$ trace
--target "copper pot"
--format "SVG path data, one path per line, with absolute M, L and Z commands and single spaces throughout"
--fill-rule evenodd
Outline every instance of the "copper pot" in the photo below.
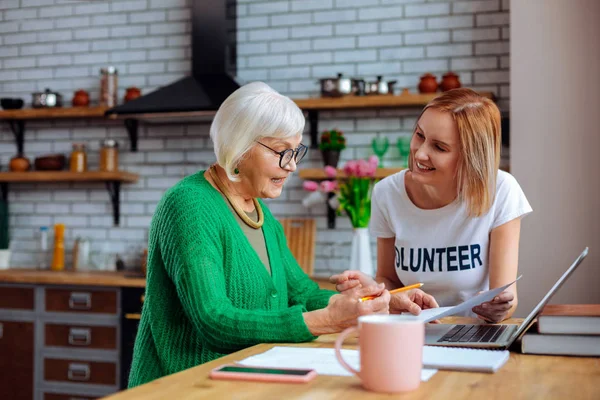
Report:
M 440 86 L 442 91 L 447 91 L 452 89 L 459 88 L 461 87 L 461 83 L 459 79 L 459 76 L 452 72 L 449 72 L 445 74 L 444 73 L 442 81 Z
M 426 73 L 420 77 L 420 82 L 418 86 L 418 89 L 420 93 L 434 93 L 436 92 L 438 88 L 438 84 L 435 76 L 429 73 Z
M 127 102 L 135 99 L 141 96 L 141 91 L 139 88 L 135 87 L 128 87 L 124 96 L 124 102 Z
M 74 96 L 72 100 L 72 105 L 75 107 L 85 107 L 89 106 L 90 102 L 89 95 L 85 90 L 77 90 L 74 94 Z
M 31 165 L 30 161 L 25 157 L 21 155 L 17 155 L 10 160 L 9 165 L 9 170 L 15 172 L 22 172 L 27 171 L 30 169 Z

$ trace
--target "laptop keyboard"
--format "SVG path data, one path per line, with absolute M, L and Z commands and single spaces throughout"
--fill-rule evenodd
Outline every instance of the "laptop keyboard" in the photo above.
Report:
M 496 342 L 503 332 L 507 329 L 507 325 L 457 325 L 444 335 L 438 342 L 453 343 L 462 343 L 467 342 L 471 343 L 475 342 L 486 343 L 492 343 Z

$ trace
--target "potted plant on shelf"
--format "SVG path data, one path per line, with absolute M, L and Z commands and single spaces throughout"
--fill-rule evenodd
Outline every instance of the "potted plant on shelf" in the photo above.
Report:
M 339 161 L 341 151 L 346 148 L 346 140 L 343 134 L 343 132 L 334 128 L 334 129 L 324 131 L 321 135 L 321 139 L 319 145 L 325 166 L 331 166 L 336 168 Z
M 10 242 L 9 237 L 9 225 L 8 202 L 5 200 L 0 198 L 0 269 L 5 269 L 9 268 L 10 262 L 10 258 L 11 252 L 9 246 Z

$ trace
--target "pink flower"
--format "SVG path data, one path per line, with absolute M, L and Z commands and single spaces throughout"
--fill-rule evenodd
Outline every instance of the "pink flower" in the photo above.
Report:
M 337 183 L 336 181 L 332 181 L 326 180 L 328 181 L 323 181 L 320 186 L 321 190 L 322 191 L 327 193 L 336 191 L 337 189 Z
M 324 170 L 327 177 L 330 178 L 335 178 L 337 175 L 337 169 L 331 166 L 325 166 Z
M 375 155 L 371 155 L 369 159 L 369 164 L 375 168 L 377 168 L 377 167 L 379 163 L 379 158 Z
M 303 188 L 308 191 L 313 192 L 318 190 L 319 186 L 317 182 L 311 181 L 304 181 L 303 184 Z
M 354 160 L 352 160 L 345 163 L 343 170 L 347 176 L 356 176 L 358 173 L 358 162 Z

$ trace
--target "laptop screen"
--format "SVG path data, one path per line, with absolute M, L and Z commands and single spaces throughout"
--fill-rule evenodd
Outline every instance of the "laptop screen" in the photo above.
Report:
M 513 335 L 508 344 L 510 344 L 529 328 L 543 308 L 578 266 L 588 254 L 588 246 L 583 251 L 569 268 L 558 280 L 554 285 L 526 318 L 515 333 Z

